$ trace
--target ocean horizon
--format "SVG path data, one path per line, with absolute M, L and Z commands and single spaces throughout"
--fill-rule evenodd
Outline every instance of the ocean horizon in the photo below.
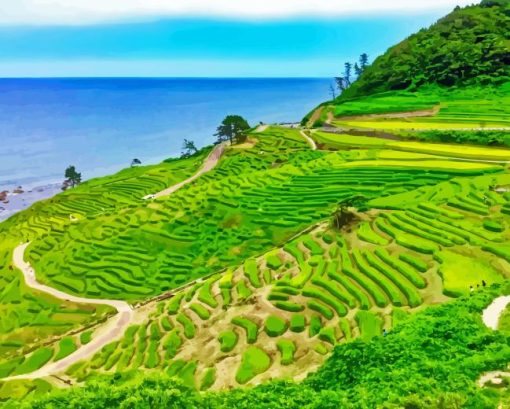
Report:
M 99 77 L 95 78 L 0 78 L 0 138 L 2 145 L 0 160 L 0 190 L 11 190 L 19 185 L 26 189 L 63 181 L 64 168 L 74 164 L 85 180 L 112 173 L 128 166 L 133 158 L 139 158 L 145 164 L 156 163 L 170 157 L 180 156 L 183 139 L 191 139 L 200 147 L 213 143 L 216 127 L 227 114 L 238 114 L 247 118 L 251 125 L 266 123 L 297 122 L 316 105 L 328 98 L 329 86 L 333 80 L 326 78 L 231 78 Z

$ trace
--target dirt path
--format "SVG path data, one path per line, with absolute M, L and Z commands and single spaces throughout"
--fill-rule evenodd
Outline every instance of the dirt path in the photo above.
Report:
M 506 308 L 510 303 L 510 296 L 500 296 L 493 300 L 493 302 L 483 310 L 482 317 L 483 322 L 489 329 L 497 330 L 501 315 Z M 488 383 L 495 385 L 501 384 L 503 377 L 510 377 L 510 372 L 498 371 L 492 371 L 483 374 L 477 381 L 478 386 L 482 387 Z
M 439 105 L 430 109 L 422 110 L 411 111 L 390 113 L 380 114 L 370 114 L 347 116 L 343 116 L 334 119 L 336 120 L 352 120 L 375 119 L 399 119 L 417 117 L 427 117 L 436 115 L 440 109 Z
M 308 127 L 312 127 L 315 122 L 319 119 L 324 108 L 324 106 L 321 106 L 313 112 L 311 116 L 306 125 Z
M 24 254 L 29 243 L 24 243 L 15 248 L 13 255 L 13 264 L 22 271 L 26 284 L 33 289 L 49 294 L 60 299 L 79 303 L 109 305 L 117 310 L 117 314 L 106 321 L 106 323 L 99 328 L 91 342 L 79 348 L 73 353 L 69 355 L 65 358 L 56 362 L 51 362 L 38 370 L 27 374 L 14 376 L 2 379 L 3 381 L 19 379 L 31 379 L 43 377 L 55 374 L 63 371 L 73 364 L 79 361 L 90 357 L 107 344 L 123 336 L 126 328 L 131 322 L 133 318 L 133 309 L 127 302 L 118 300 L 98 299 L 85 298 L 72 295 L 42 284 L 37 281 L 33 267 L 29 263 L 24 260 Z
M 256 133 L 260 133 L 263 132 L 268 129 L 269 125 L 265 124 L 262 124 L 258 126 L 255 131 Z
M 502 313 L 510 302 L 510 296 L 500 296 L 495 299 L 489 306 L 485 308 L 482 314 L 482 319 L 485 325 L 493 330 L 497 330 L 499 322 L 500 317 Z
M 193 175 L 187 179 L 163 190 L 157 193 L 148 195 L 142 198 L 145 199 L 151 199 L 163 197 L 168 196 L 176 191 L 185 185 L 191 183 L 203 174 L 208 172 L 214 168 L 223 154 L 227 146 L 227 142 L 223 142 L 215 147 L 208 156 L 205 160 L 201 168 Z
M 312 150 L 316 150 L 317 148 L 315 141 L 303 131 L 300 131 L 300 133 L 305 139 L 310 146 Z

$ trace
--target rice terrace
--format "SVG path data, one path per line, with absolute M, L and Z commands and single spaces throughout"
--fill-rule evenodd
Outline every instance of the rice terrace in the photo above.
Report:
M 506 0 L 484 0 L 479 4 L 456 9 L 427 29 L 423 29 L 364 66 L 362 56 L 357 76 L 351 81 L 349 72 L 335 80 L 342 93 L 312 110 L 299 124 L 243 124 L 238 117 L 227 117 L 222 125 L 243 128 L 233 135 L 219 134 L 217 143 L 153 165 L 132 166 L 114 174 L 90 179 L 14 214 L 0 224 L 0 407 L 10 408 L 256 408 L 510 408 L 510 3 Z

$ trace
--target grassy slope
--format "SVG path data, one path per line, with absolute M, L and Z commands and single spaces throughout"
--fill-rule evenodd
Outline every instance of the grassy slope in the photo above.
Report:
M 56 336 L 87 325 L 96 323 L 108 313 L 113 312 L 109 307 L 86 305 L 62 301 L 48 295 L 34 291 L 26 287 L 20 272 L 10 267 L 13 249 L 22 241 L 31 240 L 36 242 L 51 233 L 58 240 L 73 223 L 70 219 L 70 213 L 79 220 L 97 218 L 102 211 L 114 213 L 140 202 L 142 196 L 186 178 L 194 172 L 207 152 L 203 153 L 197 157 L 188 160 L 127 169 L 111 176 L 91 180 L 74 189 L 62 193 L 51 199 L 36 203 L 28 209 L 15 215 L 0 224 L 0 279 L 2 286 L 0 292 L 0 361 L 10 360 L 16 357 L 20 359 L 0 368 L 1 377 L 8 375 L 25 355 L 42 343 L 50 341 Z M 43 277 L 45 272 L 38 272 L 38 278 Z M 63 291 L 69 291 L 69 286 L 62 286 Z
M 256 408 L 337 408 L 389 407 L 438 408 L 452 407 L 479 408 L 495 408 L 504 391 L 482 389 L 476 386 L 476 380 L 482 372 L 504 368 L 510 358 L 508 335 L 489 330 L 480 322 L 481 311 L 496 295 L 509 293 L 507 288 L 496 287 L 449 303 L 431 308 L 405 319 L 385 337 L 378 336 L 367 342 L 357 341 L 336 346 L 333 354 L 321 369 L 301 383 L 270 382 L 252 389 L 235 389 L 228 392 L 199 395 L 181 383 L 164 375 L 146 377 L 135 374 L 105 378 L 92 385 L 54 393 L 26 404 L 27 408 L 59 408 L 120 407 L 128 402 L 150 407 L 219 408 L 245 407 Z
M 492 264 L 497 282 L 505 277 L 508 253 L 498 251 L 500 243 L 509 241 L 509 219 L 502 210 L 510 199 L 506 194 L 490 192 L 490 185 L 510 184 L 508 173 L 500 166 L 448 161 L 443 157 L 362 146 L 356 150 L 333 152 L 311 152 L 297 132 L 270 129 L 264 133 L 251 136 L 258 139 L 252 148 L 230 152 L 216 171 L 202 181 L 205 185 L 212 184 L 219 197 L 229 197 L 233 179 L 230 173 L 257 166 L 254 176 L 257 185 L 239 190 L 235 197 L 243 211 L 220 204 L 221 218 L 212 217 L 220 225 L 240 226 L 247 221 L 253 194 L 257 201 L 257 222 L 273 228 L 298 229 L 327 217 L 339 199 L 363 193 L 370 200 L 368 207 L 384 209 L 361 216 L 363 223 L 353 225 L 340 235 L 321 227 L 275 250 L 274 245 L 286 243 L 284 238 L 265 248 L 270 251 L 248 262 L 244 252 L 225 272 L 183 291 L 170 300 L 152 304 L 147 320 L 129 330 L 121 341 L 107 346 L 90 361 L 74 366 L 67 375 L 90 382 L 97 374 L 143 368 L 169 371 L 191 386 L 203 384 L 202 374 L 208 373 L 207 387 L 219 388 L 237 385 L 236 376 L 241 367 L 241 358 L 250 347 L 256 347 L 269 357 L 269 369 L 251 379 L 243 368 L 240 380 L 255 384 L 272 377 L 301 375 L 320 364 L 334 345 L 359 336 L 368 339 L 393 325 L 391 306 L 402 307 L 407 312 L 448 298 L 440 292 L 452 295 L 441 283 L 442 248 L 459 256 Z M 268 335 L 263 329 L 269 316 L 276 316 L 290 323 L 296 313 L 304 318 L 304 331 L 285 330 L 281 335 Z M 239 338 L 226 354 L 222 352 L 216 334 L 233 331 Z M 297 348 L 292 360 L 283 366 L 278 344 L 284 342 L 291 342 Z M 460 271 L 453 269 L 448 274 L 448 285 L 453 282 L 464 293 L 469 290 Z M 405 254 L 425 266 L 425 273 L 399 260 Z M 503 232 L 493 232 L 482 227 L 489 220 L 503 227 Z M 222 238 L 223 232 L 217 239 L 227 252 L 230 236 Z M 491 281 L 492 276 L 481 274 L 472 282 Z M 276 164 L 275 149 L 287 162 Z M 281 221 L 292 221 L 297 215 L 306 216 L 291 225 Z M 442 146 L 447 155 L 456 147 Z M 297 195 L 302 198 L 299 203 L 289 199 Z M 356 313 L 369 308 L 369 313 Z

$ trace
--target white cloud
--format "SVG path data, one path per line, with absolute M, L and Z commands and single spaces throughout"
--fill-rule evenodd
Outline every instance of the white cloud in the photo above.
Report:
M 471 4 L 473 0 L 56 0 L 55 0 L 0 0 L 0 24 L 5 25 L 27 24 L 46 25 L 60 24 L 69 25 L 128 20 L 137 20 L 157 17 L 178 16 L 194 16 L 251 19 L 266 19 L 299 16 L 336 16 L 348 14 L 399 12 L 413 12 L 438 9 L 449 9 L 455 6 Z

